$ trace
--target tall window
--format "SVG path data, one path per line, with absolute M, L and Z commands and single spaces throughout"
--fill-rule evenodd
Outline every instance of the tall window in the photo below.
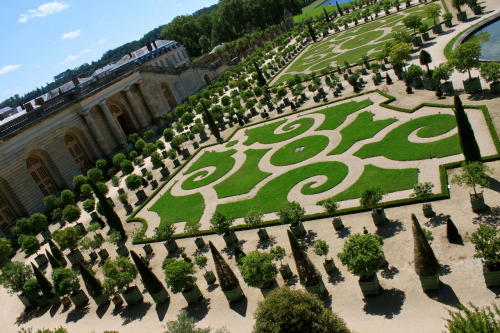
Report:
M 84 174 L 91 166 L 89 161 L 77 138 L 69 134 L 67 134 L 64 139 L 67 147 L 75 161 Z
M 31 175 L 37 184 L 44 195 L 45 196 L 52 194 L 54 194 L 58 191 L 58 187 L 41 160 L 36 157 L 31 157 L 27 159 L 27 167 L 28 171 Z
M 16 213 L 15 212 L 9 204 L 7 200 L 0 194 L 0 229 L 5 229 L 16 221 L 17 217 Z

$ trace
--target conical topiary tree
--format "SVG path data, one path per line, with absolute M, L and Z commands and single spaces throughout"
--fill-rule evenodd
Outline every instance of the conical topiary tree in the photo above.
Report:
M 46 255 L 51 266 L 53 270 L 57 268 L 62 268 L 62 266 L 60 262 L 54 258 L 54 257 L 47 248 L 46 251 Z
M 238 246 L 236 246 L 235 249 L 235 259 L 238 264 L 240 264 L 240 260 L 246 256 L 246 253 Z
M 165 288 L 158 278 L 152 271 L 144 262 L 134 251 L 130 251 L 133 260 L 137 268 L 142 280 L 144 286 L 149 294 L 156 294 L 160 292 Z
M 471 126 L 468 118 L 463 107 L 461 100 L 458 94 L 459 93 L 455 93 L 454 100 L 454 110 L 456 118 L 458 132 L 462 149 L 466 162 L 481 161 L 481 157 L 480 150 L 475 137 L 474 132 Z
M 261 86 L 264 86 L 267 82 L 263 75 L 263 74 L 257 63 L 254 61 L 253 63 L 256 70 L 258 76 L 258 80 Z
M 48 240 L 48 241 L 51 252 L 54 258 L 63 266 L 67 265 L 65 264 L 67 263 L 65 258 L 64 255 L 60 249 L 54 242 L 50 237 Z
M 222 291 L 231 291 L 239 287 L 239 282 L 236 276 L 230 267 L 215 247 L 211 241 L 209 241 L 209 245 L 213 258 L 217 274 L 220 284 Z
M 336 0 L 336 3 L 337 9 L 340 15 L 343 16 L 344 14 L 340 6 Z
M 78 261 L 77 264 L 84 283 L 86 287 L 88 293 L 91 297 L 95 298 L 103 295 L 103 290 L 101 282 L 80 262 L 82 261 Z
M 314 42 L 316 43 L 317 40 L 315 31 L 314 30 L 310 24 L 309 22 L 306 22 L 308 29 L 310 35 Z
M 53 291 L 53 287 L 51 283 L 50 282 L 40 270 L 32 263 L 31 263 L 34 273 L 40 287 L 40 289 L 45 297 L 48 299 L 52 299 L 56 296 Z
M 413 213 L 411 216 L 413 224 L 412 230 L 413 234 L 414 242 L 414 257 L 415 262 L 414 264 L 416 273 L 421 277 L 434 276 L 438 274 L 440 270 L 439 264 L 429 243 L 428 242 L 416 216 Z
M 447 219 L 447 230 L 446 228 L 447 237 L 448 241 L 453 244 L 461 244 L 462 242 L 462 238 L 456 226 L 453 222 L 449 216 Z
M 325 8 L 322 9 L 324 9 L 325 19 L 327 23 L 330 22 L 330 19 L 328 14 Z
M 318 285 L 321 281 L 321 276 L 317 269 L 312 263 L 305 252 L 301 249 L 300 245 L 295 237 L 290 230 L 287 230 L 288 237 L 290 242 L 293 255 L 296 265 L 300 281 L 300 282 L 304 287 L 308 287 Z
M 221 139 L 220 134 L 220 132 L 211 114 L 206 107 L 204 102 L 202 99 L 200 102 L 204 110 L 204 116 L 207 123 L 210 129 L 210 130 L 217 140 L 218 141 Z
M 122 236 L 125 236 L 125 231 L 122 223 L 120 219 L 112 207 L 107 200 L 107 199 L 94 182 L 89 177 L 88 182 L 92 188 L 93 191 L 98 200 L 101 207 L 102 212 L 110 228 L 119 231 Z

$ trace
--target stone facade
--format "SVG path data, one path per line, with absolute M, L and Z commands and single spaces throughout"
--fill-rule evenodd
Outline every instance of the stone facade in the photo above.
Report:
M 166 62 L 159 62 L 158 57 L 143 61 L 125 64 L 111 75 L 96 74 L 96 78 L 91 82 L 74 88 L 42 103 L 39 107 L 16 118 L 9 122 L 4 121 L 0 127 L 0 224 L 0 228 L 5 229 L 18 218 L 43 210 L 43 197 L 49 194 L 57 194 L 63 189 L 72 187 L 72 180 L 74 176 L 83 172 L 93 165 L 98 158 L 111 155 L 121 141 L 125 141 L 128 134 L 139 132 L 155 125 L 162 114 L 170 111 L 177 105 L 199 90 L 229 67 L 221 62 L 215 64 L 198 66 L 189 63 L 184 47 L 178 47 L 174 50 L 177 55 L 161 53 L 161 59 L 185 60 L 180 66 L 160 66 Z

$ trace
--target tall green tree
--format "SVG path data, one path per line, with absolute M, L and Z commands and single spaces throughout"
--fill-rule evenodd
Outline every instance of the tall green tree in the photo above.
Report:
M 209 245 L 210 249 L 214 262 L 217 274 L 222 291 L 231 291 L 235 289 L 239 286 L 239 282 L 236 276 L 230 267 L 210 240 Z
M 253 63 L 256 70 L 258 76 L 258 80 L 261 86 L 264 86 L 267 82 L 260 68 L 256 62 L 254 61 Z
M 93 297 L 98 297 L 102 295 L 103 295 L 103 288 L 101 282 L 96 278 L 92 272 L 79 261 L 78 260 L 77 264 L 84 283 L 86 288 L 89 295 Z
M 130 251 L 133 260 L 141 277 L 144 286 L 147 290 L 149 294 L 156 294 L 165 288 L 158 278 L 152 271 L 144 262 L 134 251 Z
M 459 93 L 455 93 L 454 100 L 454 110 L 456 118 L 458 132 L 462 149 L 466 162 L 480 161 L 482 160 L 480 150 L 473 131 L 468 118 L 463 107 L 461 100 L 458 94 Z
M 470 41 L 471 42 L 465 42 L 457 46 L 453 51 L 450 58 L 450 62 L 455 69 L 461 73 L 469 73 L 469 80 L 472 80 L 472 78 L 470 70 L 474 68 L 479 68 L 481 63 L 480 63 L 479 59 L 481 55 L 481 47 L 479 43 Z
M 57 268 L 62 268 L 62 266 L 60 262 L 54 258 L 54 257 L 46 248 L 46 255 L 51 266 L 53 270 Z
M 110 229 L 114 229 L 119 231 L 122 236 L 125 236 L 125 231 L 122 223 L 120 219 L 112 207 L 107 200 L 107 199 L 92 180 L 88 178 L 88 182 L 93 189 L 94 193 L 98 200 L 101 207 L 102 212 L 108 223 Z
M 412 229 L 414 241 L 414 265 L 416 273 L 421 277 L 432 276 L 438 274 L 440 270 L 440 266 L 428 241 L 415 215 L 413 214 L 411 215 L 412 223 Z
M 214 120 L 212 115 L 208 110 L 203 100 L 202 99 L 201 103 L 203 107 L 204 111 L 204 117 L 210 129 L 210 130 L 214 136 L 218 141 L 221 139 L 220 132 Z
M 65 266 L 67 262 L 63 253 L 59 248 L 50 237 L 48 240 L 48 241 L 50 249 L 54 258 L 63 266 Z
M 33 271 L 43 294 L 47 299 L 50 299 L 56 296 L 53 291 L 53 287 L 51 283 L 50 282 L 40 270 L 32 263 L 31 263 Z
M 315 44 L 317 41 L 317 39 L 316 34 L 313 28 L 312 27 L 309 22 L 306 22 L 308 29 L 310 35 L 314 42 Z
M 306 287 L 318 285 L 321 280 L 321 275 L 319 272 L 310 260 L 306 253 L 301 249 L 300 245 L 295 237 L 290 230 L 287 230 L 288 238 L 290 242 L 293 256 L 295 261 L 300 281 L 301 284 Z

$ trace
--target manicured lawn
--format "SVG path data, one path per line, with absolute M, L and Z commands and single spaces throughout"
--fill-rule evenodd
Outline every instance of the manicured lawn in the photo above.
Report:
M 255 142 L 263 144 L 272 144 L 288 140 L 303 133 L 313 126 L 314 122 L 313 118 L 301 118 L 287 124 L 282 127 L 284 133 L 275 134 L 276 129 L 288 121 L 285 119 L 258 127 L 246 130 L 245 132 L 248 138 L 243 144 L 249 146 Z
M 171 195 L 171 188 L 166 193 L 159 198 L 152 206 L 150 210 L 158 213 L 161 219 L 161 223 L 173 223 L 186 221 L 191 222 L 195 222 L 199 221 L 205 209 L 205 204 L 203 196 L 199 193 L 178 197 Z M 180 230 L 176 231 L 180 233 Z
M 367 99 L 360 102 L 352 101 L 341 104 L 315 112 L 315 113 L 324 114 L 326 118 L 323 122 L 317 129 L 317 131 L 328 130 L 334 130 L 344 122 L 348 115 L 360 110 L 373 104 L 371 100 Z
M 377 134 L 380 130 L 397 121 L 396 119 L 388 119 L 373 121 L 374 114 L 370 112 L 361 112 L 356 119 L 356 120 L 342 130 L 341 129 L 342 139 L 338 146 L 327 155 L 341 154 L 349 149 L 352 145 L 358 141 L 371 138 Z
M 379 38 L 384 34 L 384 30 L 375 30 L 364 33 L 358 33 L 356 36 L 342 44 L 340 47 L 341 49 L 348 50 L 353 49 L 371 42 Z
M 341 201 L 351 199 L 360 198 L 362 192 L 369 186 L 380 186 L 385 193 L 387 193 L 404 190 L 411 189 L 414 185 L 418 183 L 418 169 L 413 168 L 405 169 L 385 169 L 370 165 L 366 165 L 364 171 L 360 178 L 350 187 L 346 190 L 334 196 L 334 200 Z
M 281 148 L 272 155 L 270 159 L 271 164 L 278 166 L 285 166 L 299 163 L 315 156 L 327 147 L 329 143 L 328 137 L 320 135 L 314 135 L 295 140 Z
M 329 179 L 322 185 L 313 187 L 314 182 L 305 185 L 302 189 L 302 194 L 314 194 L 326 191 L 336 186 L 344 179 L 348 172 L 348 168 L 345 164 L 338 162 L 321 162 L 304 166 L 290 171 L 270 181 L 265 185 L 261 189 L 254 198 L 237 202 L 218 205 L 217 210 L 235 218 L 245 216 L 250 209 L 257 209 L 264 213 L 268 213 L 275 212 L 287 205 L 287 196 L 290 190 L 298 183 L 313 176 L 324 175 Z
M 226 144 L 227 149 L 228 148 L 233 146 L 237 144 L 238 142 L 238 140 L 234 140 Z
M 181 186 L 183 190 L 189 190 L 201 187 L 209 184 L 219 179 L 231 170 L 235 163 L 235 159 L 231 157 L 236 151 L 235 149 L 224 152 L 213 152 L 207 151 L 197 160 L 193 164 L 184 174 L 189 174 L 206 167 L 214 167 L 217 169 L 209 175 L 209 171 L 203 170 L 194 174 L 183 182 Z
M 367 158 L 377 156 L 384 156 L 389 159 L 401 161 L 413 160 L 417 160 L 461 154 L 461 148 L 459 143 L 458 134 L 452 136 L 435 142 L 425 143 L 413 143 L 408 140 L 408 136 L 414 131 L 418 129 L 417 136 L 424 138 L 428 138 L 440 135 L 446 133 L 456 127 L 456 121 L 454 116 L 445 114 L 440 114 L 422 117 L 415 119 L 399 126 L 386 135 L 382 141 L 365 145 L 353 155 L 362 158 Z
M 241 168 L 225 180 L 213 187 L 215 189 L 219 198 L 223 198 L 233 196 L 244 194 L 249 192 L 259 183 L 270 175 L 272 173 L 263 172 L 258 168 L 258 164 L 261 159 L 270 149 L 262 149 L 258 150 L 252 149 L 245 151 L 246 159 Z

